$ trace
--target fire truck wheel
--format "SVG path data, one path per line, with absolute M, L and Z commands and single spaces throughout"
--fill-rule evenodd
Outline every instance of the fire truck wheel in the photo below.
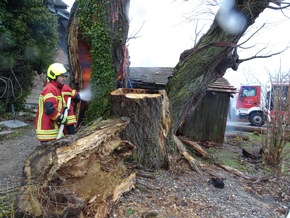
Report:
M 256 112 L 254 112 L 250 114 L 249 119 L 250 122 L 252 126 L 259 126 L 259 127 L 263 125 L 264 125 L 264 118 L 262 113 Z

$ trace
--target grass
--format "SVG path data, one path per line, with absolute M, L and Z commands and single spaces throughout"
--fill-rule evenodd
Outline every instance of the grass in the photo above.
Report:
M 253 172 L 254 167 L 255 165 L 249 161 L 244 158 L 242 154 L 242 149 L 244 149 L 251 153 L 257 153 L 262 146 L 262 139 L 263 135 L 259 134 L 247 133 L 242 133 L 248 135 L 249 140 L 244 140 L 238 137 L 230 140 L 226 139 L 224 145 L 221 147 L 212 147 L 206 150 L 208 153 L 213 156 L 216 161 L 220 163 L 231 167 L 239 170 L 243 172 Z M 286 155 L 284 160 L 283 165 L 284 172 L 290 175 L 290 141 L 286 146 L 284 153 Z M 266 173 L 273 174 L 274 172 L 273 168 L 265 163 L 264 159 L 262 158 L 259 164 L 263 165 L 263 169 Z
M 25 126 L 27 127 L 22 127 L 14 130 L 10 133 L 8 134 L 0 135 L 0 140 L 8 139 L 12 139 L 17 137 L 23 134 L 27 128 L 32 128 L 29 126 Z M 3 130 L 5 130 L 4 128 Z

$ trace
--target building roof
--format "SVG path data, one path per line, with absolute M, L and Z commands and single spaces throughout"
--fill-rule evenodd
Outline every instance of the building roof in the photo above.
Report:
M 226 79 L 222 77 L 223 78 L 218 78 L 215 82 L 209 85 L 207 91 L 224 92 L 231 93 L 235 93 L 237 92 L 237 88 L 233 87 L 235 86 L 230 85 L 230 84 Z
M 168 81 L 168 76 L 169 78 L 172 74 L 172 72 L 173 68 L 165 67 L 130 67 L 130 69 L 129 78 L 133 80 L 141 80 L 142 82 L 153 83 L 162 84 L 166 84 Z
M 129 72 L 129 82 L 128 87 L 131 88 L 136 88 L 155 89 L 164 89 L 169 77 L 173 74 L 172 73 L 173 68 L 163 67 L 130 67 Z
M 152 89 L 150 88 L 163 89 L 168 82 L 168 78 L 172 75 L 173 71 L 173 68 L 163 67 L 130 67 L 129 80 L 129 87 L 132 88 L 147 88 Z M 237 88 L 236 88 L 229 83 L 225 78 L 220 78 L 210 85 L 209 86 L 207 90 L 210 91 L 220 92 L 235 93 L 237 92 Z
M 61 0 L 47 0 L 46 4 L 48 8 L 51 12 L 56 14 L 61 18 L 67 19 L 68 20 L 69 18 L 69 14 L 71 14 L 67 11 L 68 5 Z

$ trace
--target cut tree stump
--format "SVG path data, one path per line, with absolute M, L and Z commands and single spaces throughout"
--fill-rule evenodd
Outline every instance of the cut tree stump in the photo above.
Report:
M 123 163 L 123 159 L 130 154 L 137 147 L 129 141 L 119 139 L 120 131 L 125 128 L 129 121 L 125 119 L 112 119 L 103 121 L 96 121 L 77 134 L 68 136 L 53 142 L 46 146 L 39 146 L 35 151 L 30 154 L 25 163 L 24 170 L 25 179 L 21 193 L 18 198 L 17 205 L 19 213 L 28 217 L 99 217 L 97 218 L 107 217 L 113 207 L 123 193 L 128 191 L 134 187 L 135 179 L 135 173 L 129 173 Z
M 137 146 L 137 149 L 133 153 L 133 159 L 141 166 L 152 169 L 168 168 L 168 153 L 170 150 L 169 143 L 171 135 L 171 119 L 169 103 L 165 90 L 127 89 L 121 88 L 111 92 L 110 99 L 115 113 L 120 117 L 127 117 L 130 119 L 130 123 L 125 127 L 120 136 L 124 140 L 128 140 Z

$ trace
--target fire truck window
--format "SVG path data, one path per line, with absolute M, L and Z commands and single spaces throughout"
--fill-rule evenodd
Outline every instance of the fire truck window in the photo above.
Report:
M 242 90 L 242 97 L 256 96 L 256 88 L 252 87 L 254 88 L 250 87 L 244 87 Z

